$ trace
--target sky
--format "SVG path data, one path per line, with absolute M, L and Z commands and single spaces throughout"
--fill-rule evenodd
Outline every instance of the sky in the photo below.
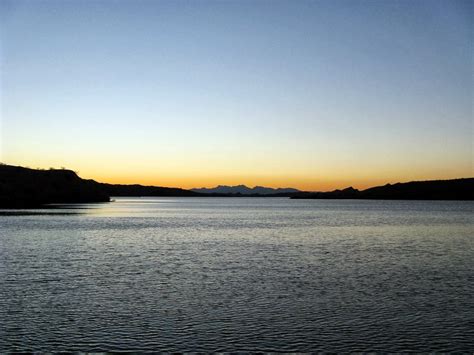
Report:
M 366 0 L 293 1 L 241 0 L 202 1 L 80 0 L 48 1 L 0 0 L 0 109 L 0 162 L 36 168 L 65 167 L 77 171 L 81 177 L 112 183 L 132 183 L 189 188 L 206 186 L 243 184 L 325 191 L 350 186 L 360 188 L 401 181 L 473 177 L 473 2 L 451 0 L 376 1 Z

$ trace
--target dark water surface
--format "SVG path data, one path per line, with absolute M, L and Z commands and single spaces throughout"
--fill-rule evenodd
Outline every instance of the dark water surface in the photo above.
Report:
M 368 351 L 474 351 L 474 206 L 473 202 L 318 200 L 305 200 L 242 198 L 129 198 L 106 204 L 71 206 L 49 210 L 2 212 L 0 216 L 0 351 L 61 351 L 66 350 L 99 351 L 129 350 L 198 351 Z

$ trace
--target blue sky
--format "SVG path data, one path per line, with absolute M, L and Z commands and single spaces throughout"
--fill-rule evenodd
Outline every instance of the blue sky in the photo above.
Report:
M 359 188 L 376 183 L 424 179 L 472 176 L 472 118 L 472 1 L 39 1 L 1 1 L 1 25 L 2 103 L 0 161 L 34 167 L 65 166 L 79 171 L 81 176 L 114 182 L 136 182 L 189 187 L 228 183 L 237 183 L 293 186 L 309 189 L 330 189 L 351 184 Z

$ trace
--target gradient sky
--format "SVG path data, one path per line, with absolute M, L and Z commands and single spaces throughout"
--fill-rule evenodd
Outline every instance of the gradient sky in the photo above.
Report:
M 0 161 L 10 164 L 46 168 L 63 166 L 78 171 L 81 177 L 115 183 L 137 183 L 190 188 L 226 184 L 289 186 L 310 190 L 326 190 L 351 185 L 358 188 L 390 182 L 473 176 L 473 1 L 293 1 L 111 1 L 0 1 L 1 37 L 1 102 Z

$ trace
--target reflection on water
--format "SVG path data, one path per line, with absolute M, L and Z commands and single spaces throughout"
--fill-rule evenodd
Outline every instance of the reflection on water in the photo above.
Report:
M 50 215 L 51 216 L 62 216 L 73 215 L 84 214 L 84 212 L 74 211 L 76 210 L 70 211 L 56 211 L 40 210 L 36 211 L 32 210 L 0 210 L 0 216 L 39 216 L 41 215 L 46 216 Z
M 43 215 L 48 216 L 75 215 L 88 213 L 91 210 L 95 208 L 98 209 L 102 209 L 107 205 L 104 203 L 97 203 L 93 204 L 50 204 L 45 206 L 41 208 L 31 209 L 0 209 L 0 216 L 38 216 Z
M 118 198 L 115 203 L 54 206 L 45 210 L 0 211 L 0 351 L 77 351 L 152 350 L 175 351 L 350 351 L 472 351 L 474 337 L 472 296 L 474 281 L 473 203 L 445 201 L 339 201 L 239 198 Z

